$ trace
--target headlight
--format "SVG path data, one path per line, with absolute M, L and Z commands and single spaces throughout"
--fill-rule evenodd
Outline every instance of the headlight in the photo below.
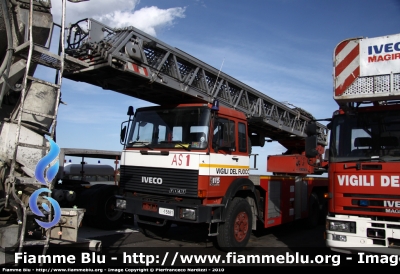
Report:
M 126 209 L 126 200 L 122 199 L 116 199 L 116 208 L 121 209 Z
M 327 220 L 328 224 L 327 228 L 329 229 L 327 230 L 340 232 L 355 233 L 356 231 L 356 223 L 354 222 L 333 221 L 332 221 Z
M 180 211 L 180 217 L 181 219 L 196 220 L 196 210 L 194 209 L 185 208 L 181 208 Z
M 337 241 L 347 242 L 347 237 L 343 235 L 337 235 L 333 234 L 332 236 L 332 240 Z

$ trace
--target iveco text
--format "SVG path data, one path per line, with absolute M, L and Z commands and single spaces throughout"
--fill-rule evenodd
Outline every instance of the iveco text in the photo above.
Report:
M 157 184 L 162 184 L 163 181 L 162 178 L 154 177 L 142 177 L 142 183 Z

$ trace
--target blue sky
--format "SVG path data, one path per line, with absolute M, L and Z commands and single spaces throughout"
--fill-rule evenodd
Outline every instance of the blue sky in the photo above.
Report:
M 152 35 L 173 47 L 178 48 L 218 69 L 222 68 L 223 72 L 280 102 L 285 102 L 304 109 L 317 118 L 329 118 L 337 106 L 333 99 L 332 59 L 334 47 L 344 39 L 355 37 L 374 37 L 399 33 L 400 27 L 400 0 L 337 0 L 333 1 L 313 0 L 276 0 L 254 1 L 222 0 L 114 0 L 92 0 L 87 2 L 75 4 L 67 2 L 67 23 L 72 23 L 87 17 L 93 17 L 111 27 L 134 26 Z M 60 147 L 71 148 L 84 148 L 108 150 L 121 150 L 122 146 L 119 141 L 120 124 L 127 119 L 126 113 L 128 106 L 140 107 L 151 105 L 147 102 L 93 86 L 64 79 L 62 90 L 62 99 L 68 105 L 60 105 L 58 120 L 56 141 Z M 259 154 L 257 161 L 258 170 L 252 174 L 266 174 L 266 155 L 281 154 L 285 150 L 275 143 L 269 143 L 262 148 L 254 148 L 253 153 Z M 59 1 L 53 1 L 53 12 L 55 20 L 59 20 Z M 87 162 L 98 162 L 92 159 Z M 77 164 L 80 160 L 73 159 Z

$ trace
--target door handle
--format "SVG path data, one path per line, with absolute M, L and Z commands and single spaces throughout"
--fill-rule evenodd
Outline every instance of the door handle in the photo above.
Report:
M 236 161 L 237 163 L 238 161 L 238 157 L 233 157 L 232 160 Z

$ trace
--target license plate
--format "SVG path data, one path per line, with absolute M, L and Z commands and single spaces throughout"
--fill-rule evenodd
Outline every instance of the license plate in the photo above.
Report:
M 174 211 L 173 209 L 163 208 L 159 208 L 159 214 L 164 215 L 170 216 L 174 216 Z
M 146 203 L 142 203 L 142 209 L 145 210 L 156 212 L 157 212 L 158 206 L 156 204 Z

